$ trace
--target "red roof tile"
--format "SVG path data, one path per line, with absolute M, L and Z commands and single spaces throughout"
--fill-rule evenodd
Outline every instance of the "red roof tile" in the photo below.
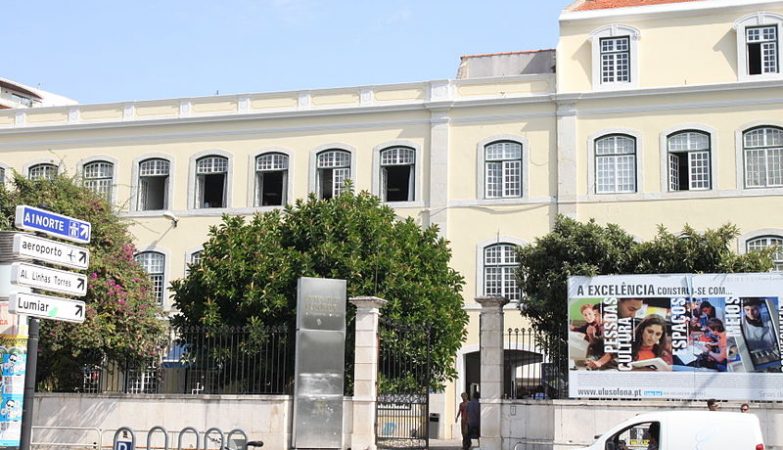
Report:
M 580 2 L 573 6 L 571 10 L 574 11 L 580 11 L 618 8 L 633 7 L 684 2 L 697 1 L 703 1 L 701 0 L 583 0 Z

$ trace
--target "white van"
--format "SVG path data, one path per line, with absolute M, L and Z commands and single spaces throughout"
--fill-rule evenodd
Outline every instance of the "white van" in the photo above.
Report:
M 669 411 L 663 412 L 641 414 L 618 425 L 602 435 L 593 445 L 581 450 L 646 450 L 650 449 L 669 450 L 764 450 L 764 443 L 758 418 L 753 414 L 745 413 L 702 411 Z M 656 438 L 659 445 L 655 446 Z

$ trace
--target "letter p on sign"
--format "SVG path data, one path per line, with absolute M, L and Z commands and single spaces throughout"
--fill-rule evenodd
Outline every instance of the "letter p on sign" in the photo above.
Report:
M 114 450 L 134 450 L 133 443 L 129 441 L 117 441 L 114 446 Z

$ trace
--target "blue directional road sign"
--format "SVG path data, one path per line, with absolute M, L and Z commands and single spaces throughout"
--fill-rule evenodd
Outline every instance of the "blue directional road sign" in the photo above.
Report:
M 56 237 L 74 242 L 86 244 L 90 242 L 91 234 L 91 224 L 85 221 L 58 214 L 38 208 L 25 205 L 20 205 L 16 207 L 15 227 L 26 230 L 42 232 L 50 236 Z

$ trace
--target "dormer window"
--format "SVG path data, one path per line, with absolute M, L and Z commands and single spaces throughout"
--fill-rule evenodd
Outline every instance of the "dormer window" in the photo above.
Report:
M 592 56 L 592 82 L 594 90 L 605 90 L 634 88 L 638 86 L 639 71 L 638 42 L 640 38 L 639 30 L 629 26 L 614 24 L 594 30 L 591 34 Z
M 737 68 L 739 81 L 749 81 L 773 79 L 780 79 L 779 46 L 780 29 L 783 24 L 783 15 L 766 12 L 757 12 L 739 19 L 733 24 L 736 31 L 737 47 Z

